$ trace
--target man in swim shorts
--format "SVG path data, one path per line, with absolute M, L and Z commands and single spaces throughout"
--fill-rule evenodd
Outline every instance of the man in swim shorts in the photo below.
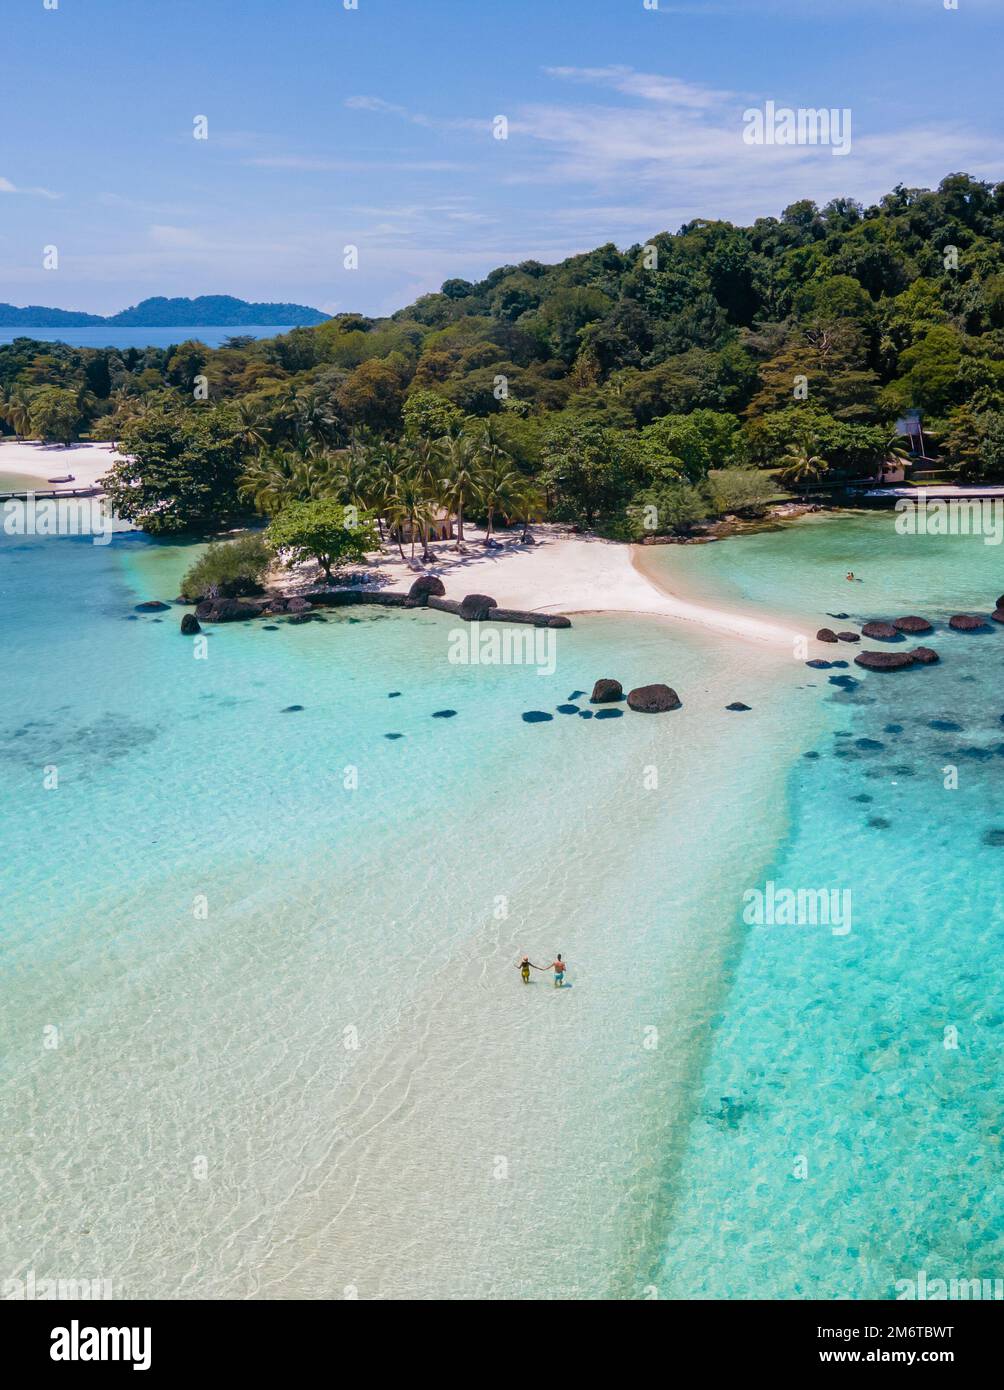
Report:
M 566 968 L 566 965 L 559 952 L 553 962 L 552 967 L 554 971 L 554 982 L 555 988 L 559 988 L 563 987 L 563 979 Z

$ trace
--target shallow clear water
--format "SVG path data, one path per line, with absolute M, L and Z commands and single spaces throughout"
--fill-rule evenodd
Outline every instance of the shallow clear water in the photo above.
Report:
M 339 1296 L 553 1296 L 633 1290 L 637 1251 L 658 1240 L 664 1160 L 683 1124 L 735 926 L 715 903 L 734 898 L 748 856 L 769 860 L 780 820 L 777 770 L 791 760 L 793 738 L 773 664 L 754 654 L 741 664 L 661 624 L 585 618 L 557 636 L 557 670 L 448 664 L 451 618 L 431 612 L 331 615 L 324 625 L 219 627 L 207 638 L 207 661 L 177 631 L 178 611 L 134 615 L 137 600 L 175 593 L 186 549 L 129 536 L 103 548 L 74 540 L 5 542 L 0 552 L 8 688 L 3 720 L 5 909 L 4 1108 L 9 1160 L 0 1179 L 6 1265 L 49 1277 L 110 1277 L 122 1296 Z M 556 711 L 603 674 L 634 684 L 664 677 L 680 689 L 685 708 L 672 716 L 589 719 Z M 560 949 L 570 961 L 571 989 L 557 993 L 543 974 L 525 989 L 513 965 L 522 949 L 543 965 Z M 757 706 L 750 716 L 723 712 L 735 697 Z M 520 715 L 536 708 L 554 718 L 530 725 Z
M 943 625 L 953 611 L 989 612 L 1004 585 L 999 549 L 974 538 L 908 538 L 894 535 L 891 515 L 810 522 L 792 530 L 687 551 L 687 578 L 733 601 L 797 611 L 813 629 L 838 610 L 862 618 L 919 613 L 937 624 L 934 634 L 919 639 L 940 651 L 942 665 L 903 673 L 807 672 L 825 712 L 825 727 L 805 745 L 788 778 L 789 832 L 767 875 L 778 887 L 848 889 L 853 929 L 809 925 L 747 925 L 727 1001 L 719 1017 L 684 1158 L 673 1175 L 664 1252 L 652 1280 L 666 1296 L 718 1298 L 894 1298 L 905 1279 L 999 1277 L 1004 1263 L 1004 1190 L 1001 1155 L 1004 919 L 1000 905 L 1004 843 L 1004 698 L 1000 689 L 1004 633 L 956 634 Z M 850 567 L 865 581 L 851 585 L 842 576 Z
M 983 837 L 1001 828 L 1000 633 L 969 637 L 942 630 L 952 610 L 989 607 L 1003 587 L 995 549 L 949 538 L 924 553 L 877 516 L 810 523 L 783 533 L 645 556 L 688 587 L 819 626 L 827 609 L 865 617 L 917 611 L 937 621 L 942 666 L 903 673 L 819 672 L 751 644 L 703 639 L 691 625 L 586 616 L 558 636 L 556 673 L 539 677 L 531 666 L 451 666 L 447 614 L 356 610 L 317 624 L 214 628 L 203 660 L 177 630 L 178 610 L 135 615 L 138 600 L 173 595 L 192 549 L 121 535 L 107 548 L 72 539 L 0 541 L 6 696 L 1 713 L 4 1002 L 0 1015 L 2 1265 L 13 1274 L 111 1278 L 120 1297 L 643 1297 L 891 1296 L 900 1277 L 1000 1273 L 1000 848 Z M 853 931 L 744 925 L 743 892 L 766 883 L 851 889 Z M 588 720 L 556 710 L 600 676 L 674 684 L 685 705 L 672 715 Z M 573 987 L 557 993 L 545 974 L 524 988 L 513 965 L 524 949 L 541 965 L 563 951 Z

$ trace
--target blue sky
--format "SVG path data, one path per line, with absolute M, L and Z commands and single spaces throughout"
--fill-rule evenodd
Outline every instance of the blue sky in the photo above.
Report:
M 625 246 L 700 215 L 746 221 L 805 196 L 876 198 L 899 182 L 930 186 L 951 171 L 1004 179 L 999 65 L 1004 29 L 1002 0 L 882 0 L 661 0 L 653 11 L 640 0 L 360 0 L 353 11 L 340 0 L 57 0 L 3 0 L 3 117 L 0 123 L 0 300 L 110 313 L 151 294 L 228 293 L 255 300 L 293 300 L 335 311 L 389 312 L 454 275 L 475 279 L 494 266 L 533 257 L 551 261 L 609 240 Z M 850 108 L 853 149 L 843 158 L 824 147 L 755 148 L 742 143 L 742 112 L 769 99 L 786 106 Z M 510 122 L 508 140 L 493 139 L 491 121 L 500 114 Z M 343 247 L 359 247 L 359 270 L 343 269 Z M 58 247 L 59 269 L 42 270 L 46 245 Z M 208 118 L 208 140 L 193 139 L 194 117 Z

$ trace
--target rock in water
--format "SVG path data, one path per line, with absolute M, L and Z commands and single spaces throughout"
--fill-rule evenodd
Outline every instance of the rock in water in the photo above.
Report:
M 933 664 L 939 662 L 940 658 L 938 653 L 932 649 L 924 646 L 921 646 L 914 649 L 910 654 L 915 662 L 919 664 Z
M 920 634 L 932 631 L 932 624 L 920 616 L 907 616 L 893 620 L 893 626 L 901 632 L 913 634 Z
M 854 659 L 856 664 L 870 670 L 891 670 L 908 668 L 914 664 L 914 657 L 912 653 L 904 652 L 876 652 L 866 651 L 858 654 Z
M 809 660 L 805 663 L 807 667 L 815 669 L 831 669 L 831 663 L 825 660 L 816 658 Z
M 653 684 L 647 686 L 639 687 L 629 692 L 627 699 L 628 707 L 635 711 L 649 713 L 670 711 L 680 708 L 682 703 L 677 694 L 673 689 L 663 684 Z
M 751 710 L 751 707 L 744 703 L 736 701 L 731 703 L 724 708 L 729 711 L 743 712 Z
M 899 635 L 896 628 L 890 622 L 880 621 L 869 621 L 862 626 L 862 635 L 868 638 L 886 640 L 894 639 Z
M 286 611 L 289 613 L 304 613 L 310 611 L 312 607 L 311 603 L 303 597 L 294 596 L 289 598 L 286 603 Z
M 201 632 L 201 626 L 198 619 L 194 613 L 187 613 L 182 616 L 180 627 L 181 634 L 186 636 L 195 635 Z
M 949 626 L 954 630 L 968 632 L 981 630 L 986 627 L 984 620 L 978 616 L 966 614 L 961 614 L 950 617 Z
M 140 612 L 158 611 L 167 609 L 170 605 L 161 601 L 153 600 L 155 601 L 146 601 L 135 605 L 135 611 Z
M 601 678 L 595 682 L 590 700 L 591 703 L 610 703 L 623 699 L 623 689 L 620 682 L 611 678 Z
M 441 579 L 436 576 L 427 574 L 421 576 L 414 581 L 407 595 L 408 606 L 427 606 L 429 596 L 445 597 L 445 587 Z
M 838 638 L 835 632 L 828 628 L 821 628 L 816 635 L 816 640 L 827 643 L 836 643 Z
M 996 622 L 1004 624 L 1004 606 L 1001 606 L 991 614 L 991 618 Z
M 860 641 L 860 635 L 857 633 L 849 631 L 842 631 L 836 635 L 839 641 L 851 643 L 856 643 Z
M 491 597 L 481 594 L 469 594 L 460 602 L 459 616 L 467 621 L 481 621 L 487 619 L 491 609 L 497 607 L 496 601 Z

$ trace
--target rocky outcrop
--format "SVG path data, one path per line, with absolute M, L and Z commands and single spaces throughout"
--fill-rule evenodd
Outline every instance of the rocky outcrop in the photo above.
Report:
M 862 626 L 862 635 L 871 639 L 890 640 L 896 639 L 899 635 L 896 628 L 890 622 L 880 621 L 869 621 Z
M 491 610 L 497 606 L 494 599 L 485 595 L 476 593 L 466 595 L 460 604 L 459 614 L 465 621 L 480 621 L 488 618 Z
M 879 652 L 865 651 L 856 655 L 854 659 L 856 664 L 866 669 L 879 671 L 901 669 L 908 668 L 914 664 L 914 657 L 912 653 L 903 651 L 893 652 Z
M 936 663 L 940 661 L 939 654 L 932 649 L 924 646 L 916 647 L 910 654 L 915 663 L 926 665 Z
M 288 599 L 286 605 L 286 611 L 290 613 L 302 613 L 310 611 L 312 607 L 311 602 L 305 598 L 300 596 L 293 596 Z
M 668 711 L 680 708 L 682 703 L 677 694 L 673 689 L 663 684 L 654 684 L 636 688 L 629 692 L 627 699 L 628 707 L 637 712 L 651 713 Z
M 828 628 L 821 628 L 816 634 L 816 640 L 827 643 L 836 643 L 838 638 L 835 632 Z
M 922 617 L 916 616 L 907 616 L 893 620 L 892 626 L 902 633 L 917 634 L 926 633 L 932 631 L 932 624 Z
M 620 682 L 611 678 L 601 678 L 595 682 L 590 700 L 591 703 L 611 703 L 623 699 L 623 689 Z
M 446 592 L 445 587 L 441 579 L 434 575 L 424 574 L 417 578 L 412 585 L 407 596 L 408 606 L 426 606 L 430 596 L 443 597 Z
M 967 614 L 959 614 L 951 617 L 948 624 L 953 630 L 965 632 L 979 631 L 987 628 L 984 620 L 978 616 Z
M 264 602 L 254 600 L 217 598 L 203 601 L 196 607 L 196 615 L 198 619 L 212 623 L 219 623 L 235 621 L 244 621 L 261 616 L 265 609 Z
M 194 613 L 186 613 L 181 617 L 180 630 L 182 635 L 190 636 L 199 634 L 202 629 L 197 617 Z

